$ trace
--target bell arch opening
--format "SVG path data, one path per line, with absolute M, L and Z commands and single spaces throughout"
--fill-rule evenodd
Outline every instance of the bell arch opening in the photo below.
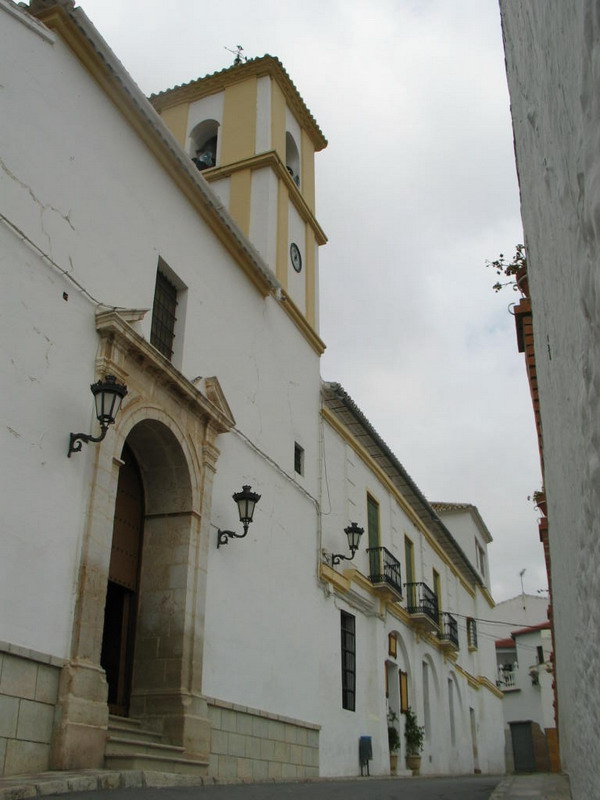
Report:
M 294 138 L 289 131 L 286 134 L 286 168 L 297 186 L 300 186 L 300 156 L 298 147 Z
M 190 135 L 190 147 L 189 152 L 192 160 L 200 171 L 216 166 L 218 162 L 219 124 L 215 119 L 209 119 L 201 122 L 195 126 Z

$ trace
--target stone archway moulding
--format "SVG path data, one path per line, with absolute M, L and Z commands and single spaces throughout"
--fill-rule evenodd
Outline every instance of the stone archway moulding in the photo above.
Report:
M 144 316 L 145 311 L 112 311 L 98 312 L 95 322 L 101 341 L 96 362 L 96 376 L 113 374 L 130 389 L 117 423 L 100 446 L 87 452 L 95 461 L 84 528 L 70 660 L 62 670 L 52 752 L 52 768 L 71 769 L 103 766 L 108 713 L 106 680 L 100 662 L 104 608 L 110 556 L 114 510 L 122 447 L 133 430 L 164 430 L 165 454 L 170 450 L 190 491 L 181 493 L 174 508 L 157 507 L 147 520 L 148 538 L 158 542 L 166 530 L 174 538 L 181 569 L 175 570 L 181 585 L 170 588 L 176 598 L 168 623 L 180 640 L 168 642 L 176 656 L 170 659 L 168 676 L 161 685 L 153 678 L 160 670 L 135 665 L 132 711 L 161 726 L 172 742 L 185 747 L 187 757 L 203 760 L 208 753 L 210 728 L 206 719 L 206 704 L 201 695 L 204 603 L 213 479 L 219 452 L 215 442 L 218 434 L 231 430 L 236 423 L 216 377 L 204 379 L 200 388 L 189 381 L 132 327 Z M 144 437 L 137 435 L 138 457 L 144 458 Z M 143 635 L 158 634 L 147 625 Z M 150 719 L 149 706 L 160 719 Z

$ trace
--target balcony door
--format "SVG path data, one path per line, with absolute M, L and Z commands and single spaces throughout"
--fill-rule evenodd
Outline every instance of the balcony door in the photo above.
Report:
M 367 494 L 367 518 L 370 574 L 371 578 L 382 575 L 381 560 L 381 554 L 378 548 L 380 547 L 380 533 L 379 504 L 371 495 Z

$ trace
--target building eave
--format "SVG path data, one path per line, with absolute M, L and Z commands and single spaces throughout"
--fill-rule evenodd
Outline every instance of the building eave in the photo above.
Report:
M 322 391 L 325 407 L 339 420 L 379 467 L 414 511 L 424 527 L 429 530 L 437 543 L 447 556 L 456 570 L 460 574 L 471 584 L 485 589 L 483 582 L 466 555 L 413 480 L 388 446 L 373 427 L 369 421 L 339 383 L 324 383 Z
M 201 98 L 221 91 L 252 76 L 260 77 L 267 75 L 277 82 L 283 92 L 287 102 L 300 123 L 310 136 L 316 151 L 324 149 L 327 145 L 327 141 L 296 87 L 278 58 L 267 54 L 178 86 L 151 95 L 149 99 L 158 112 L 185 102 L 193 102 Z

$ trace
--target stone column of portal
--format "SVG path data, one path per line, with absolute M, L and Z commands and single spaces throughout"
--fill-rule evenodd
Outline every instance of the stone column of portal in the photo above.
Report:
M 98 447 L 82 550 L 77 599 L 74 618 L 71 657 L 62 670 L 59 685 L 59 693 L 50 758 L 51 769 L 64 770 L 103 767 L 108 720 L 107 685 L 104 670 L 99 666 L 104 620 L 104 609 L 110 557 L 114 511 L 119 471 L 122 462 L 106 450 Z
M 199 501 L 200 511 L 147 515 L 145 525 L 143 567 L 131 706 L 131 715 L 144 720 L 149 727 L 159 730 L 170 743 L 184 747 L 186 757 L 207 764 L 210 750 L 210 723 L 207 717 L 207 704 L 201 693 L 207 568 L 213 481 L 219 452 L 214 443 L 217 433 L 207 424 L 204 435 Z

